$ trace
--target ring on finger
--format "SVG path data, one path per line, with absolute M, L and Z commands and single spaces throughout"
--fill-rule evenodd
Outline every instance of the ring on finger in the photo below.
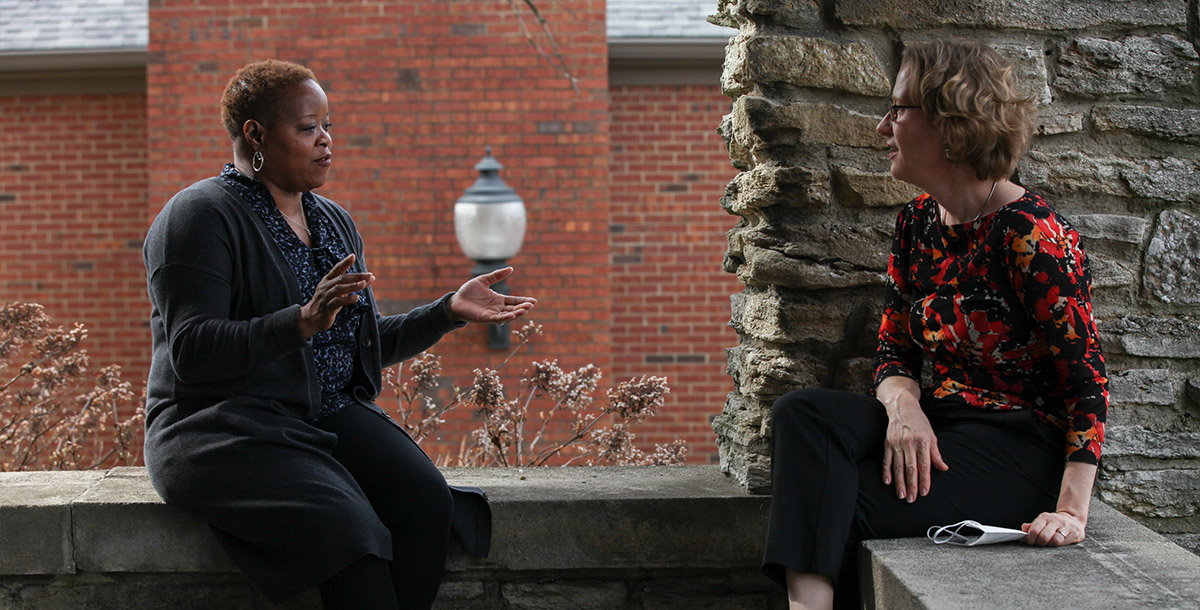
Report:
M 1062 531 L 1061 529 L 1056 531 L 1056 534 L 1063 537 L 1064 541 L 1067 537 L 1063 530 Z

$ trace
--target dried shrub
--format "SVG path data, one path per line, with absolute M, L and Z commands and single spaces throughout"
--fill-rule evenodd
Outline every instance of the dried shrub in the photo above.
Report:
M 70 329 L 51 325 L 51 319 L 39 304 L 14 302 L 0 307 L 0 471 L 90 469 L 136 464 L 141 458 L 141 447 L 137 433 L 144 418 L 144 402 L 120 376 L 120 368 L 115 365 L 104 367 L 92 378 L 87 375 L 88 355 L 80 346 L 87 337 L 86 329 L 77 323 Z
M 686 454 L 686 443 L 678 439 L 667 445 L 656 445 L 655 451 L 647 455 L 635 446 L 631 427 L 655 415 L 670 391 L 664 377 L 646 377 L 625 381 L 607 391 L 607 403 L 598 410 L 594 408 L 594 393 L 603 375 L 600 369 L 590 364 L 566 373 L 555 360 L 533 362 L 520 375 L 514 397 L 507 397 L 499 372 L 523 346 L 542 333 L 542 326 L 530 322 L 515 333 L 517 341 L 510 355 L 496 368 L 474 369 L 474 380 L 466 390 L 454 389 L 452 397 L 439 407 L 431 396 L 439 384 L 440 360 L 426 351 L 409 363 L 409 380 L 399 383 L 400 372 L 390 368 L 384 375 L 396 398 L 397 419 L 417 441 L 437 432 L 446 412 L 464 405 L 472 408 L 482 424 L 461 442 L 458 456 L 438 458 L 441 465 L 468 466 L 544 466 L 557 459 L 565 464 L 610 465 L 682 465 Z

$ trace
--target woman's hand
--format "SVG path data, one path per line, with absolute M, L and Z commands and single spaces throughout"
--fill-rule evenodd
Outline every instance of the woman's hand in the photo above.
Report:
M 448 304 L 451 316 L 458 321 L 481 323 L 502 323 L 514 320 L 524 315 L 536 305 L 536 298 L 505 295 L 491 290 L 490 286 L 505 279 L 513 273 L 513 267 L 507 267 L 474 278 L 464 283 L 451 298 Z
M 1092 489 L 1097 471 L 1097 465 L 1080 462 L 1069 462 L 1065 465 L 1056 512 L 1039 514 L 1031 523 L 1022 524 L 1021 529 L 1027 533 L 1026 544 L 1039 546 L 1061 546 L 1078 543 L 1084 540 Z
M 319 282 L 310 301 L 301 307 L 299 324 L 302 334 L 307 338 L 331 327 L 341 307 L 357 302 L 359 298 L 356 292 L 370 286 L 375 279 L 373 273 L 346 273 L 355 260 L 355 254 L 350 254 L 335 265 Z
M 898 498 L 913 502 L 920 496 L 928 495 L 931 485 L 932 467 L 944 471 L 949 470 L 940 454 L 936 437 L 919 403 L 919 386 L 916 381 L 906 377 L 896 376 L 884 379 L 876 389 L 876 395 L 884 405 L 889 419 L 884 450 L 882 480 L 885 485 L 894 485 Z
M 927 418 L 918 406 L 899 409 L 894 416 L 890 414 L 883 459 L 883 484 L 894 484 L 898 498 L 913 502 L 920 496 L 928 495 L 931 485 L 931 466 L 943 471 L 948 469 L 939 452 L 936 437 Z
M 1039 514 L 1031 523 L 1022 524 L 1021 529 L 1027 533 L 1026 544 L 1040 546 L 1063 546 L 1081 542 L 1085 539 L 1086 517 L 1080 517 L 1064 510 L 1060 510 L 1052 513 L 1048 512 Z

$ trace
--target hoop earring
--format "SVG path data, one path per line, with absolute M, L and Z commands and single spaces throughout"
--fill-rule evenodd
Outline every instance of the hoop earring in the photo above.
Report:
M 262 169 L 264 162 L 264 158 L 260 151 L 256 151 L 252 158 L 252 166 L 253 170 L 257 173 Z

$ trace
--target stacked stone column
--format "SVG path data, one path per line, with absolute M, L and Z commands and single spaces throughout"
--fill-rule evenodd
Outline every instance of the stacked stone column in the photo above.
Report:
M 1197 2 L 1170 1 L 910 0 L 719 0 L 714 22 L 739 29 L 727 48 L 722 88 L 734 101 L 719 129 L 739 174 L 727 187 L 721 206 L 738 220 L 729 232 L 724 267 L 746 286 L 732 298 L 732 322 L 740 344 L 729 350 L 728 369 L 735 386 L 715 423 L 722 465 L 750 489 L 766 492 L 770 485 L 770 407 L 774 399 L 791 388 L 819 386 L 865 392 L 869 384 L 888 251 L 898 209 L 920 191 L 890 178 L 883 139 L 874 132 L 887 104 L 901 52 L 909 44 L 953 36 L 988 42 L 1011 62 L 1039 111 L 1034 142 L 1015 180 L 1048 198 L 1081 232 L 1093 266 L 1095 307 L 1111 377 L 1111 406 L 1099 492 L 1101 498 L 1194 550 L 1200 547 L 1200 147 L 1200 57 L 1197 53 Z

